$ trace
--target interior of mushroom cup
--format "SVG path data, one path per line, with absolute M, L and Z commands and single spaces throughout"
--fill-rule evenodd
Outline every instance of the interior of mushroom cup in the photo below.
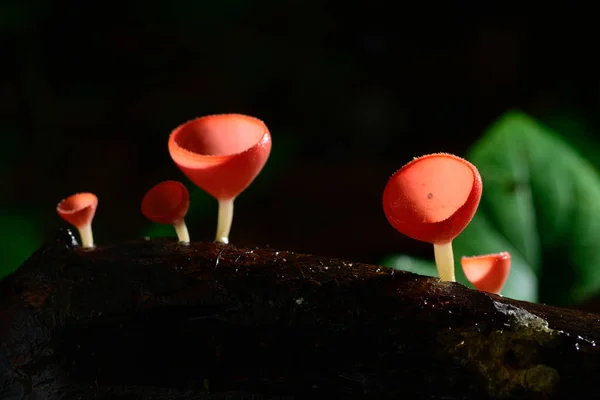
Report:
M 94 195 L 86 193 L 79 193 L 69 197 L 60 202 L 58 207 L 61 212 L 70 213 L 76 212 L 81 210 L 87 207 L 93 206 L 97 203 L 97 199 Z
M 474 174 L 467 164 L 450 157 L 439 156 L 434 158 L 417 160 L 402 171 L 397 182 L 398 198 L 405 209 L 410 211 L 404 216 L 405 220 L 412 220 L 419 223 L 438 223 L 450 218 L 455 212 L 465 204 L 472 190 L 474 182 Z
M 181 127 L 175 138 L 176 143 L 181 147 L 191 152 L 202 155 L 213 156 L 220 156 L 236 154 L 243 152 L 257 144 L 265 134 L 266 130 L 264 124 L 260 121 L 250 117 L 233 115 L 223 115 L 205 117 L 194 120 Z

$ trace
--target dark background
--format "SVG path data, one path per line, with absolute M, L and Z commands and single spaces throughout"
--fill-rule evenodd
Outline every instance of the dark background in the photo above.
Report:
M 181 180 L 192 187 L 168 156 L 167 141 L 170 131 L 184 121 L 207 114 L 237 112 L 262 118 L 271 130 L 274 145 L 268 164 L 252 186 L 237 199 L 231 243 L 244 246 L 266 246 L 377 263 L 388 253 L 403 252 L 432 258 L 431 246 L 405 238 L 388 224 L 381 209 L 381 194 L 389 176 L 414 156 L 443 151 L 462 155 L 495 119 L 510 109 L 520 109 L 542 120 L 579 122 L 593 135 L 598 124 L 599 87 L 596 30 L 592 24 L 521 17 L 494 17 L 452 8 L 416 15 L 381 1 L 346 3 L 342 8 L 323 1 L 206 1 L 162 2 L 160 7 L 122 2 L 117 9 L 73 1 L 4 3 L 1 20 L 0 129 L 3 137 L 0 148 L 1 218 L 5 262 L 16 262 L 65 224 L 54 212 L 59 200 L 77 191 L 93 191 L 100 199 L 93 230 L 98 244 L 139 238 L 149 232 L 150 223 L 140 213 L 141 196 L 152 186 L 165 179 Z M 192 240 L 213 240 L 216 224 L 217 202 L 194 190 L 188 223 Z

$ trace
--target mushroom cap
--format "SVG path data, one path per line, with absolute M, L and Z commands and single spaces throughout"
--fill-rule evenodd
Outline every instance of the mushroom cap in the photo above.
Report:
M 161 182 L 150 189 L 143 198 L 141 206 L 141 210 L 144 216 L 153 222 L 160 224 L 172 224 L 184 218 L 187 213 L 189 206 L 189 193 L 186 187 L 181 182 L 169 180 Z
M 78 229 L 85 226 L 90 225 L 95 215 L 98 203 L 98 199 L 95 194 L 87 192 L 83 192 L 74 194 L 60 201 L 57 206 L 57 212 L 60 217 L 74 226 Z
M 219 200 L 226 200 L 235 198 L 247 188 L 261 171 L 269 156 L 272 144 L 270 133 L 264 122 L 256 118 L 239 114 L 222 114 L 201 117 L 187 122 L 179 126 L 171 133 L 168 144 L 170 154 L 173 160 L 185 175 L 195 184 Z
M 463 231 L 472 219 L 478 207 L 482 192 L 482 180 L 477 168 L 469 162 L 452 154 L 436 153 L 417 158 L 408 163 L 391 176 L 385 188 L 383 195 L 383 208 L 387 219 L 394 228 L 405 235 L 417 240 L 437 244 L 449 243 Z
M 491 293 L 500 294 L 503 287 L 509 274 L 511 265 L 511 257 L 509 252 L 500 252 L 502 253 L 492 254 L 461 258 L 461 264 L 466 277 L 476 289 Z

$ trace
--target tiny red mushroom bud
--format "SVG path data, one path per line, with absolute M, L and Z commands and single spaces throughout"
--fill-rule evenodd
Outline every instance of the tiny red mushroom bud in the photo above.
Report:
M 94 240 L 91 225 L 97 208 L 98 202 L 97 196 L 92 193 L 77 193 L 66 198 L 59 202 L 57 206 L 57 212 L 60 217 L 78 229 L 82 243 L 81 248 L 94 248 Z
M 171 133 L 168 145 L 172 159 L 185 175 L 195 184 L 218 200 L 219 208 L 216 241 L 228 244 L 233 215 L 233 202 L 252 182 L 260 172 L 268 159 L 272 145 L 269 131 L 263 121 L 253 117 L 237 114 L 222 114 L 201 117 L 182 124 Z
M 189 243 L 190 239 L 187 227 L 184 218 L 187 213 L 189 206 L 189 193 L 186 187 L 181 182 L 175 181 L 164 181 L 154 186 L 147 192 L 143 198 L 141 206 L 141 210 L 144 216 L 153 222 L 160 224 L 169 224 L 173 225 L 177 234 L 179 242 L 184 243 Z
M 461 264 L 467 280 L 478 290 L 496 294 L 500 294 L 509 274 L 511 265 L 511 257 L 509 252 L 500 252 L 502 253 L 492 254 L 461 258 Z
M 432 243 L 439 276 L 443 281 L 455 281 L 454 260 L 452 248 L 452 242 L 471 221 L 478 207 L 482 192 L 482 180 L 477 168 L 466 160 L 451 154 L 437 153 L 416 158 L 405 165 L 390 177 L 383 194 L 383 208 L 387 219 L 394 228 L 405 235 L 417 240 Z

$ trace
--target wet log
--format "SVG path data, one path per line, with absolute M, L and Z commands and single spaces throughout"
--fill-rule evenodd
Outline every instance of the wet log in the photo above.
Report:
M 246 249 L 214 243 L 195 243 L 185 246 L 168 239 L 138 241 L 80 250 L 69 231 L 61 231 L 57 237 L 34 254 L 20 269 L 0 282 L 0 399 L 189 399 L 284 398 L 461 399 L 512 398 L 516 399 L 591 398 L 597 397 L 597 373 L 600 369 L 600 315 L 518 301 L 468 289 L 462 285 L 370 265 L 269 249 Z

